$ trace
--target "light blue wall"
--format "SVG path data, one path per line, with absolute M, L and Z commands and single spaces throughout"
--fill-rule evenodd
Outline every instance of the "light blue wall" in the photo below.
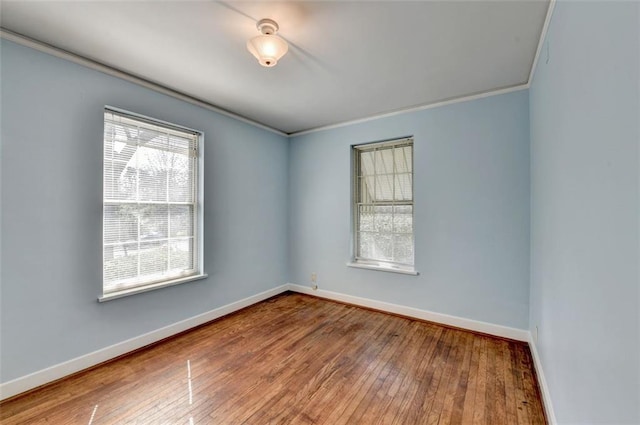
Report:
M 1 40 L 1 163 L 0 380 L 4 382 L 182 320 L 287 282 L 307 285 L 312 271 L 323 289 L 524 329 L 539 327 L 538 349 L 560 424 L 640 423 L 640 388 L 639 245 L 640 5 L 636 2 L 558 3 L 530 93 L 524 91 L 395 116 L 287 139 L 86 68 Z M 101 282 L 102 107 L 107 104 L 205 131 L 205 232 L 206 280 L 101 304 L 96 302 Z M 350 145 L 409 135 L 415 138 L 416 277 L 346 267 L 350 257 Z
M 311 272 L 317 272 L 319 288 L 323 289 L 523 329 L 528 328 L 529 280 L 529 157 L 528 92 L 523 91 L 399 115 L 292 138 L 290 149 L 290 245 L 291 282 L 308 286 Z M 420 276 L 412 276 L 346 267 L 351 255 L 350 228 L 350 145 L 400 137 L 414 135 L 415 201 L 415 263 Z
M 288 142 L 285 138 L 72 63 L 5 41 L 1 41 L 2 109 L 2 192 L 1 351 L 1 378 L 4 382 L 162 327 L 285 283 L 288 269 L 287 230 L 287 172 Z M 102 135 L 103 127 L 103 108 L 106 104 L 203 131 L 205 135 L 205 270 L 209 275 L 208 279 L 99 304 L 96 300 L 101 291 Z
M 639 171 L 638 167 L 640 73 L 640 11 L 638 2 L 561 2 L 557 4 L 530 93 L 531 159 L 531 328 L 539 327 L 538 349 L 559 424 L 638 424 L 640 400 L 639 235 Z

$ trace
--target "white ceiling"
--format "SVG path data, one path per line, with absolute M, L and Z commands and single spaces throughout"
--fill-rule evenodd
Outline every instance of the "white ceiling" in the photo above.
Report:
M 452 1 L 300 1 L 296 2 L 134 1 L 2 1 L 0 23 L 4 29 L 47 43 L 175 90 L 270 127 L 290 133 L 527 83 L 548 7 L 548 0 Z M 290 43 L 289 53 L 273 68 L 262 68 L 245 48 L 246 40 L 258 34 L 254 24 L 261 18 L 275 19 L 280 26 L 279 34 Z

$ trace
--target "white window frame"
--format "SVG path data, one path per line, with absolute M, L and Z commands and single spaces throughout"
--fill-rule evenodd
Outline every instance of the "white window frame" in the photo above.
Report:
M 413 217 L 415 217 L 414 196 L 414 187 L 413 151 L 414 141 L 412 136 L 403 138 L 371 143 L 352 145 L 352 200 L 351 204 L 352 212 L 352 260 L 346 265 L 353 267 L 376 270 L 413 275 L 419 274 L 415 269 L 415 229 Z M 374 201 L 372 205 L 389 206 L 394 207 L 400 205 L 410 205 L 412 212 L 412 249 L 414 258 L 412 264 L 390 261 L 379 258 L 364 258 L 359 256 L 360 248 L 359 232 L 360 228 L 360 221 L 359 207 L 363 205 L 360 190 L 359 180 L 361 163 L 360 158 L 362 153 L 383 149 L 387 149 L 411 145 L 411 200 L 396 201 L 395 197 L 390 201 Z M 391 232 L 384 232 L 392 235 L 397 234 L 392 227 Z M 395 160 L 392 173 L 395 179 Z
M 197 265 L 195 269 L 181 275 L 157 280 L 149 280 L 145 282 L 138 283 L 133 286 L 120 289 L 106 289 L 105 281 L 103 275 L 102 294 L 98 298 L 99 303 L 149 291 L 207 278 L 208 277 L 204 270 L 204 193 L 204 180 L 203 176 L 204 154 L 204 133 L 200 131 L 189 128 L 110 106 L 105 106 L 103 114 L 112 113 L 136 121 L 144 125 L 149 125 L 173 131 L 188 133 L 196 137 L 195 153 L 196 157 L 194 174 L 195 182 L 195 200 L 193 224 L 195 259 Z M 104 251 L 105 247 L 104 236 L 104 215 L 102 227 L 103 235 L 102 243 L 103 269 L 104 275 Z M 113 200 L 107 200 L 103 191 L 103 211 L 107 204 L 111 205 L 115 204 Z M 103 169 L 103 188 L 105 183 L 105 173 Z M 103 145 L 105 144 L 103 135 Z

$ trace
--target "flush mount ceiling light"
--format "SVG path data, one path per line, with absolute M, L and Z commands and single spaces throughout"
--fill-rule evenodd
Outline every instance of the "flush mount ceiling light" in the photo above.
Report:
M 279 59 L 287 53 L 288 49 L 288 45 L 285 40 L 276 35 L 279 28 L 278 24 L 274 21 L 270 19 L 262 19 L 257 24 L 257 29 L 262 34 L 247 41 L 247 48 L 259 62 L 263 67 L 272 67 L 276 65 Z

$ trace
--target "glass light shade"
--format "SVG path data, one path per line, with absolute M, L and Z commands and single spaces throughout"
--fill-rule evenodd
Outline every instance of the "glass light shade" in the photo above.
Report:
M 261 65 L 267 67 L 272 67 L 276 65 L 279 59 L 287 53 L 288 49 L 288 44 L 281 38 L 276 35 L 259 35 L 247 41 L 247 48 L 258 60 Z

